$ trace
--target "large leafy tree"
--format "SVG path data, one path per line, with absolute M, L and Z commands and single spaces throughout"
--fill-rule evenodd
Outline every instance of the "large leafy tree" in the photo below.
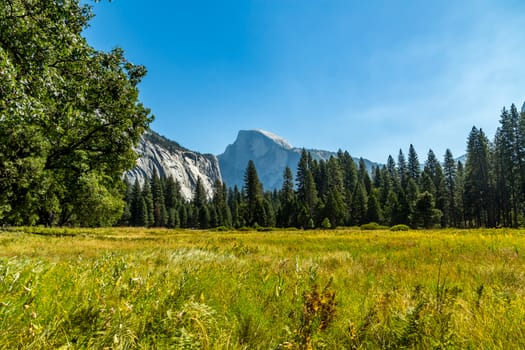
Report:
M 98 51 L 91 47 L 82 36 L 82 30 L 87 26 L 92 14 L 89 6 L 79 4 L 79 0 L 1 0 L 0 13 L 0 222 L 14 224 L 61 224 L 104 225 L 111 224 L 119 218 L 124 206 L 122 201 L 123 185 L 121 178 L 123 171 L 133 166 L 136 156 L 133 147 L 150 122 L 149 111 L 138 102 L 138 85 L 146 70 L 127 61 L 121 49 L 105 52 Z

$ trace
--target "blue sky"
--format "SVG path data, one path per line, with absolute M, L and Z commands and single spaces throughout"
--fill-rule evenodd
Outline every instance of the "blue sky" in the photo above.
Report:
M 520 107 L 525 99 L 525 0 L 430 1 L 274 0 L 173 1 L 113 0 L 92 4 L 95 16 L 85 34 L 91 46 L 103 50 L 121 46 L 130 61 L 147 66 L 148 74 L 140 86 L 142 102 L 156 115 L 151 128 L 190 149 L 206 153 L 220 154 L 235 139 L 238 130 L 261 128 L 282 136 L 295 146 L 330 150 L 345 149 L 355 156 L 384 163 L 390 153 L 396 158 L 400 147 L 407 153 L 409 143 L 414 145 L 422 161 L 431 147 L 440 157 L 449 147 L 456 157 L 465 153 L 467 135 L 473 125 L 483 128 L 491 139 L 497 127 L 501 108 L 514 103 Z

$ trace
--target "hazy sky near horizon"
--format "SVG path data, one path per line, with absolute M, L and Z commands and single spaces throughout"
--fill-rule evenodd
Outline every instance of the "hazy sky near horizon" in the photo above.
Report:
M 222 0 L 163 1 L 114 0 L 92 3 L 95 17 L 84 34 L 92 46 L 103 51 L 122 46 L 129 61 L 147 66 L 148 74 L 140 86 L 140 99 L 155 115 L 152 129 L 190 149 L 205 153 L 220 154 L 236 137 L 238 130 L 263 128 L 286 139 L 294 146 L 331 150 L 346 149 L 354 156 L 384 163 L 390 153 L 396 159 L 400 148 L 407 154 L 409 144 L 413 144 L 423 162 L 430 147 L 441 158 L 448 147 L 456 157 L 465 153 L 467 136 L 473 125 L 483 129 L 491 139 L 497 127 L 502 107 L 515 103 L 519 109 L 525 99 L 525 0 L 431 0 L 427 1 L 281 0 Z

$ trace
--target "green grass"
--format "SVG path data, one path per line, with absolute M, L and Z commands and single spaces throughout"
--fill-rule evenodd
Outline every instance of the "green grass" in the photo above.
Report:
M 521 349 L 525 347 L 525 231 L 507 230 L 363 231 L 359 229 L 314 231 L 229 232 L 191 231 L 156 229 L 64 229 L 16 228 L 0 233 L 0 349 L 82 348 L 147 349 L 151 348 L 212 349 L 399 349 Z

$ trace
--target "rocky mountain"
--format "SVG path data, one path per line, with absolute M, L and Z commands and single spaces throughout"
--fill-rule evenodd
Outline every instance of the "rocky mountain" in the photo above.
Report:
M 525 102 L 524 102 L 521 109 L 521 113 L 525 113 Z
M 263 130 L 240 130 L 234 143 L 228 146 L 223 154 L 217 156 L 219 163 L 223 181 L 230 187 L 236 185 L 242 189 L 245 169 L 249 160 L 253 160 L 258 172 L 259 179 L 263 184 L 265 190 L 279 189 L 282 184 L 282 178 L 284 170 L 287 165 L 295 173 L 302 149 L 300 148 L 292 147 L 286 140 L 279 136 Z M 328 151 L 307 149 L 311 154 L 313 159 L 319 160 L 322 159 L 328 160 L 331 156 L 336 156 L 336 153 Z M 374 163 L 365 160 L 368 169 L 370 170 Z
M 139 155 L 137 162 L 137 166 L 125 174 L 126 179 L 132 183 L 138 179 L 140 183 L 144 183 L 145 179 L 150 179 L 155 169 L 160 176 L 170 177 L 171 176 L 180 183 L 183 197 L 189 200 L 193 197 L 193 191 L 197 181 L 200 177 L 210 199 L 213 193 L 213 184 L 217 179 L 221 179 L 221 174 L 218 160 L 214 155 L 208 154 L 202 154 L 186 149 L 175 142 L 171 141 L 160 135 L 152 131 L 148 131 L 141 139 L 136 149 Z

